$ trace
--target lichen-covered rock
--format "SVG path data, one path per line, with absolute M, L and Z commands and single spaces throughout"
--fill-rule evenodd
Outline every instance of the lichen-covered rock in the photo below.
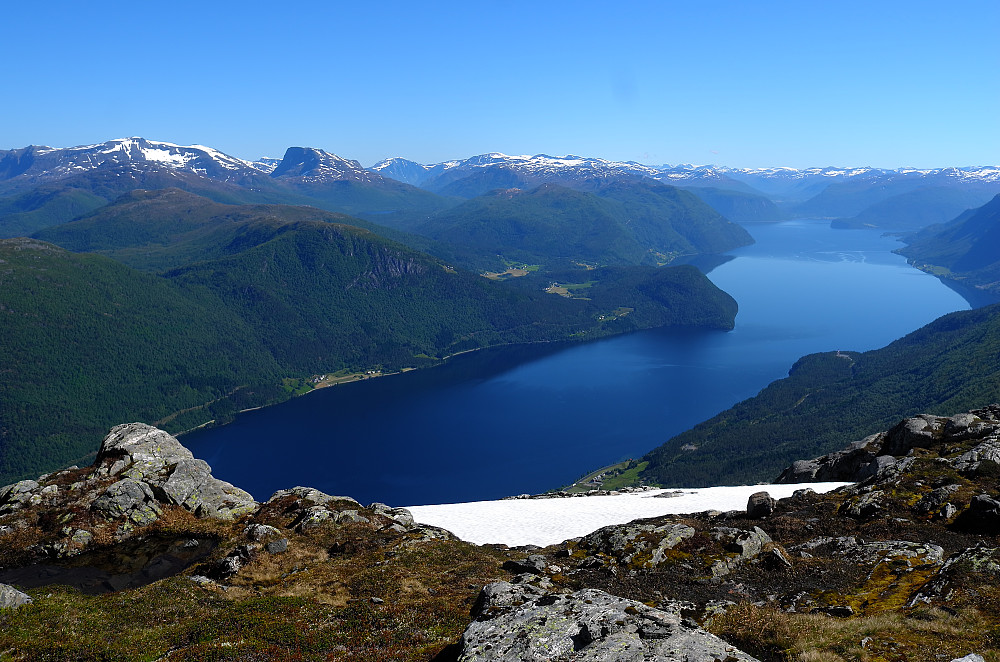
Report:
M 918 593 L 913 597 L 908 606 L 912 607 L 920 603 L 947 603 L 957 588 L 968 582 L 969 578 L 975 578 L 992 583 L 1000 580 L 1000 549 L 984 546 L 966 549 L 948 559 L 933 577 L 923 585 Z
M 760 555 L 767 545 L 773 542 L 769 535 L 757 526 L 751 531 L 747 531 L 722 527 L 714 528 L 710 533 L 715 539 L 725 543 L 728 550 L 737 553 L 737 555 L 719 559 L 714 562 L 711 567 L 712 576 L 716 578 L 722 577 L 728 574 L 739 565 Z
M 139 423 L 115 426 L 103 441 L 94 465 L 97 476 L 120 476 L 151 488 L 156 499 L 164 503 L 179 505 L 199 516 L 223 519 L 235 519 L 254 510 L 257 505 L 250 494 L 226 482 L 213 478 L 209 464 L 195 458 L 176 438 L 157 428 Z
M 40 503 L 41 499 L 39 483 L 33 480 L 24 480 L 13 484 L 0 488 L 0 515 L 13 512 L 33 503 Z
M 270 538 L 275 538 L 280 536 L 280 531 L 275 527 L 258 523 L 254 523 L 247 526 L 244 531 L 244 535 L 249 539 L 256 542 L 260 542 Z
M 474 609 L 474 620 L 464 632 L 458 646 L 457 661 L 462 662 L 537 662 L 555 660 L 578 662 L 617 662 L 710 660 L 751 661 L 755 659 L 703 630 L 687 625 L 675 614 L 655 609 L 639 602 L 616 597 L 595 589 L 586 589 L 567 595 L 541 594 L 535 589 L 521 585 L 513 586 L 502 582 L 485 587 Z
M 995 464 L 1000 464 L 1000 441 L 995 437 L 991 437 L 986 439 L 970 450 L 964 453 L 953 461 L 953 465 L 958 472 L 967 473 L 975 472 L 981 466 L 983 462 L 991 462 Z
M 334 502 L 345 502 L 345 506 L 356 509 L 361 509 L 361 504 L 351 497 L 343 496 L 333 496 L 311 487 L 296 486 L 290 489 L 276 491 L 267 502 L 270 503 L 291 496 L 310 501 L 314 504 L 324 506 Z
M 842 537 L 820 537 L 792 547 L 791 551 L 800 552 L 805 551 L 811 555 L 815 554 L 846 559 L 863 566 L 873 566 L 883 561 L 892 560 L 900 561 L 905 560 L 911 565 L 940 565 L 945 557 L 943 548 L 934 544 L 913 542 L 904 540 L 890 540 L 866 542 L 860 542 L 852 535 Z
M 143 526 L 151 523 L 157 519 L 162 512 L 150 487 L 145 483 L 129 478 L 125 478 L 113 484 L 90 505 L 93 511 L 108 519 L 117 519 L 124 518 L 139 526 Z
M 603 553 L 616 559 L 620 564 L 651 568 L 663 562 L 666 557 L 666 552 L 684 540 L 693 536 L 696 532 L 692 527 L 682 524 L 668 524 L 659 526 L 651 524 L 628 523 L 628 524 L 606 526 L 582 538 L 578 546 L 593 553 Z
M 4 584 L 0 584 L 0 609 L 13 609 L 33 602 L 32 598 L 26 594 L 18 590 L 11 586 Z
M 885 506 L 886 497 L 883 491 L 878 490 L 874 490 L 856 497 L 844 502 L 841 511 L 846 516 L 863 521 L 867 521 L 875 518 L 883 514 Z

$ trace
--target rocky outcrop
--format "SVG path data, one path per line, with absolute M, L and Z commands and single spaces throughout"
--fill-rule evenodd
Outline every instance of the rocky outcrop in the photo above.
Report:
M 546 594 L 526 586 L 499 582 L 485 586 L 473 610 L 474 621 L 467 627 L 456 649 L 448 652 L 448 658 L 463 662 L 539 662 L 553 660 L 580 662 L 620 662 L 656 660 L 661 662 L 699 660 L 751 661 L 755 659 L 676 615 L 650 607 L 640 602 L 617 597 L 596 589 L 586 589 L 567 594 Z
M 135 520 L 136 513 L 143 524 L 154 519 L 155 510 L 150 503 L 160 502 L 181 506 L 199 516 L 223 519 L 235 519 L 252 511 L 257 505 L 250 494 L 212 476 L 210 466 L 202 460 L 196 459 L 176 438 L 161 430 L 139 422 L 114 427 L 103 441 L 94 465 L 96 476 L 123 476 L 112 494 L 107 495 L 113 507 L 105 511 Z
M 923 414 L 905 419 L 889 430 L 872 435 L 849 445 L 846 449 L 811 460 L 797 460 L 776 479 L 775 483 L 795 483 L 817 481 L 836 481 L 861 482 L 880 476 L 886 477 L 903 472 L 912 464 L 913 457 L 919 450 L 947 451 L 941 454 L 956 471 L 965 474 L 975 473 L 985 467 L 997 468 L 1000 463 L 1000 405 L 992 405 L 982 409 L 947 417 Z M 970 445 L 971 440 L 971 448 L 957 455 L 947 452 L 953 447 Z

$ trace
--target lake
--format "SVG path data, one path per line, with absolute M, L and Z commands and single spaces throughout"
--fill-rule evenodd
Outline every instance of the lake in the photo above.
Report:
M 629 457 L 635 458 L 783 377 L 796 359 L 808 353 L 835 350 L 862 351 L 881 347 L 944 314 L 969 307 L 969 303 L 938 280 L 911 267 L 890 251 L 901 244 L 869 230 L 832 230 L 825 220 L 746 225 L 758 243 L 731 252 L 732 259 L 710 271 L 710 279 L 736 299 L 740 307 L 734 331 L 651 330 L 585 344 L 528 346 L 481 351 L 459 356 L 440 367 L 327 388 L 273 407 L 240 414 L 232 424 L 184 435 L 183 443 L 213 466 L 214 475 L 250 491 L 260 501 L 276 490 L 304 484 L 332 494 L 350 495 L 364 504 L 379 501 L 398 506 L 492 499 L 522 493 L 536 493 L 568 484 L 590 471 Z

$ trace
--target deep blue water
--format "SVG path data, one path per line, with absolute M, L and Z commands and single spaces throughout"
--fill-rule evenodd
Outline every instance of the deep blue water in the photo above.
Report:
M 185 435 L 184 443 L 213 467 L 215 474 L 265 499 L 275 490 L 302 484 L 369 502 L 409 505 L 489 499 L 559 487 L 600 466 L 640 455 L 786 375 L 791 364 L 803 354 L 840 349 L 861 351 L 880 347 L 946 313 L 970 307 L 967 302 L 936 279 L 914 269 L 890 251 L 900 244 L 866 230 L 832 230 L 824 221 L 797 221 L 747 226 L 758 244 L 731 252 L 733 259 L 711 271 L 710 278 L 740 303 L 736 326 L 732 332 L 651 330 L 582 345 L 521 347 L 467 354 L 437 368 L 327 388 L 280 405 L 239 415 L 233 424 Z

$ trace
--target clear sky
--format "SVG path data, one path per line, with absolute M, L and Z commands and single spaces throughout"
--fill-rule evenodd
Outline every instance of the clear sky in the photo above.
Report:
M 315 146 L 368 165 L 391 155 L 429 163 L 494 151 L 516 154 L 584 155 L 654 164 L 711 163 L 733 166 L 825 166 L 932 167 L 1000 164 L 1000 7 L 998 0 L 774 1 L 487 0 L 378 2 L 215 0 L 156 2 L 10 0 L 0 13 L 6 64 L 0 70 L 0 150 L 35 144 L 70 146 L 135 135 L 182 144 L 206 144 L 238 157 L 281 156 L 288 145 Z

